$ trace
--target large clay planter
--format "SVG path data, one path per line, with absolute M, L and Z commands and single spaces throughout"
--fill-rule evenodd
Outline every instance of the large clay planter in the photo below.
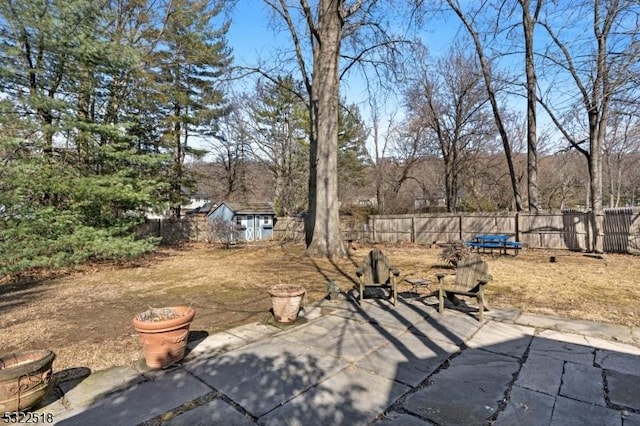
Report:
M 56 355 L 50 350 L 34 350 L 2 355 L 0 359 L 0 413 L 22 411 L 33 407 L 43 399 L 52 385 L 52 364 Z
M 169 308 L 153 309 L 137 315 L 133 320 L 133 324 L 139 335 L 143 348 L 146 363 L 148 367 L 156 369 L 168 367 L 176 363 L 184 358 L 186 351 L 186 347 L 190 325 L 196 312 L 190 307 L 171 307 Z M 154 320 L 144 319 L 149 317 L 150 312 L 161 312 L 169 310 L 175 312 L 175 317 L 170 319 Z
M 304 301 L 306 294 L 305 288 L 301 286 L 287 285 L 278 285 L 269 289 L 269 293 L 271 297 L 273 313 L 276 321 L 284 323 L 290 323 L 295 321 L 301 306 Z

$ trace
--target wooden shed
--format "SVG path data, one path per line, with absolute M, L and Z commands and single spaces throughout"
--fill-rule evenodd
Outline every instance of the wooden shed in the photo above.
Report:
M 218 218 L 236 225 L 239 232 L 238 238 L 245 241 L 264 240 L 268 240 L 273 238 L 273 229 L 276 213 L 271 203 L 228 202 L 224 201 L 209 213 L 208 218 L 209 222 L 211 223 Z

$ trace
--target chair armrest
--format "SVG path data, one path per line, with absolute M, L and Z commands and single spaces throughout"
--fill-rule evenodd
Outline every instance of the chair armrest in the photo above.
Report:
M 478 281 L 480 285 L 484 285 L 491 281 L 492 280 L 492 276 L 491 275 L 487 275 L 487 276 L 482 277 L 478 279 Z
M 444 290 L 445 282 L 444 278 L 449 274 L 441 273 L 437 273 L 436 276 L 438 280 L 438 286 L 440 290 Z

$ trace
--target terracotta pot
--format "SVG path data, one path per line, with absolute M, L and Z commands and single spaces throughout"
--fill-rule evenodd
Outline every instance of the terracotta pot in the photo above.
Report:
M 155 308 L 138 314 L 133 320 L 133 324 L 142 342 L 146 365 L 151 368 L 166 368 L 176 363 L 184 358 L 190 325 L 196 312 L 190 307 L 170 307 L 168 308 Z M 161 319 L 161 312 L 174 312 L 175 317 L 168 319 Z
M 306 291 L 303 286 L 277 285 L 269 289 L 269 293 L 271 297 L 273 313 L 277 322 L 288 323 L 295 321 L 298 315 L 298 313 L 306 295 Z
M 43 399 L 52 386 L 52 364 L 56 355 L 50 350 L 34 350 L 2 355 L 0 359 L 0 413 L 20 411 L 33 407 Z

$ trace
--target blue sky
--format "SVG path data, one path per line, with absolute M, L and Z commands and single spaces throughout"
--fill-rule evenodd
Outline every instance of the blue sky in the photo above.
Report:
M 232 23 L 227 37 L 229 45 L 232 48 L 236 66 L 254 66 L 259 58 L 269 62 L 278 49 L 289 47 L 292 43 L 288 32 L 276 33 L 272 19 L 271 12 L 262 1 L 254 0 L 239 0 L 231 15 Z M 427 44 L 431 53 L 437 55 L 445 51 L 453 39 L 458 28 L 458 22 L 452 19 L 447 22 L 435 20 L 428 30 L 422 32 L 421 36 Z M 351 102 L 355 102 L 363 106 L 366 96 L 361 77 L 353 72 L 341 87 L 342 93 Z
M 233 10 L 232 17 L 232 24 L 228 33 L 228 37 L 229 45 L 233 48 L 235 60 L 238 65 L 250 65 L 254 63 L 257 56 L 262 55 L 270 50 L 271 47 L 278 45 L 278 41 L 273 31 L 269 27 L 269 16 L 266 7 L 262 1 L 252 0 L 240 0 Z M 288 38 L 284 41 L 289 42 Z

